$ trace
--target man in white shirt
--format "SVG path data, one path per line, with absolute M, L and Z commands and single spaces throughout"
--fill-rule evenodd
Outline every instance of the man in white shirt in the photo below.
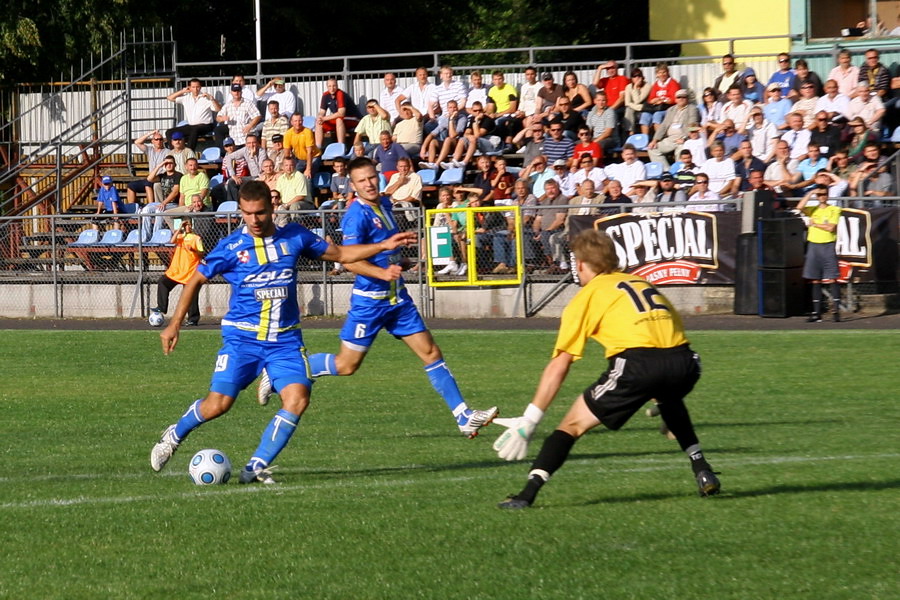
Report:
M 484 106 L 487 102 L 487 95 L 488 89 L 483 84 L 483 77 L 480 71 L 476 70 L 471 72 L 469 80 L 470 82 L 469 90 L 467 94 L 466 105 L 468 107 L 472 106 L 474 102 L 480 102 Z
M 857 95 L 848 104 L 846 115 L 848 119 L 852 119 L 856 117 L 862 118 L 868 129 L 873 130 L 877 133 L 881 128 L 881 119 L 885 112 L 885 108 L 883 103 L 879 96 L 875 93 L 871 93 L 866 82 L 860 82 L 857 88 Z
M 834 79 L 830 79 L 825 82 L 824 87 L 825 95 L 819 98 L 815 107 L 815 113 L 822 111 L 828 113 L 828 119 L 832 122 L 836 120 L 843 121 L 847 120 L 846 114 L 850 100 L 850 98 L 838 91 L 839 89 L 838 83 Z
M 734 122 L 737 132 L 743 134 L 748 124 L 750 111 L 753 106 L 753 103 L 743 98 L 742 92 L 739 86 L 734 85 L 728 89 L 727 94 L 728 102 L 723 104 L 721 111 L 721 123 L 729 119 Z
M 626 195 L 630 195 L 630 189 L 637 181 L 646 179 L 646 171 L 644 163 L 637 159 L 634 146 L 630 144 L 626 144 L 623 148 L 621 154 L 623 162 L 619 163 L 615 163 L 607 167 L 607 175 L 612 178 L 620 182 Z
M 765 120 L 762 108 L 755 105 L 750 114 L 750 122 L 747 129 L 747 139 L 751 144 L 753 156 L 767 163 L 771 158 L 774 152 L 775 146 L 775 142 L 780 136 L 780 134 L 774 125 Z
M 238 148 L 245 146 L 247 136 L 261 120 L 261 116 L 254 102 L 249 102 L 243 98 L 243 87 L 239 84 L 232 84 L 230 93 L 232 98 L 218 112 L 216 119 L 220 125 L 215 129 L 216 140 L 219 144 L 227 137 L 231 137 Z
M 838 57 L 838 65 L 831 70 L 829 74 L 829 79 L 837 82 L 839 93 L 849 98 L 855 97 L 857 90 L 857 84 L 859 80 L 859 68 L 851 64 L 851 55 L 850 51 L 845 49 L 840 51 Z
M 399 117 L 399 112 L 397 99 L 401 96 L 402 92 L 396 85 L 397 82 L 395 73 L 389 72 L 384 74 L 384 87 L 380 94 L 380 104 L 383 109 L 387 111 L 390 117 L 390 123 L 393 124 Z
M 174 92 L 167 97 L 169 101 L 182 106 L 187 124 L 167 130 L 166 137 L 170 139 L 175 131 L 184 134 L 186 146 L 194 150 L 199 136 L 209 134 L 215 128 L 215 114 L 222 108 L 214 97 L 202 91 L 202 82 L 195 78 L 190 80 L 188 86 L 181 90 Z
M 518 111 L 515 116 L 519 119 L 523 120 L 523 127 L 526 128 L 530 126 L 531 122 L 530 118 L 538 111 L 540 101 L 537 95 L 542 86 L 537 80 L 537 72 L 535 67 L 529 66 L 524 71 L 525 82 L 520 85 L 519 96 Z
M 405 89 L 398 97 L 394 103 L 399 113 L 400 106 L 404 101 L 409 100 L 413 107 L 421 113 L 426 119 L 426 123 L 435 119 L 437 103 L 437 93 L 436 86 L 428 81 L 428 74 L 427 69 L 423 67 L 418 67 L 415 73 L 416 81 Z
M 579 160 L 579 170 L 570 176 L 575 186 L 580 186 L 586 180 L 591 180 L 594 184 L 594 189 L 599 190 L 603 190 L 608 180 L 608 177 L 603 168 L 596 167 L 594 159 L 590 154 L 583 154 Z
M 268 103 L 271 99 L 279 102 L 279 112 L 289 120 L 296 110 L 296 98 L 293 93 L 287 90 L 285 86 L 285 80 L 279 76 L 271 80 L 256 92 L 258 98 Z
M 734 169 L 734 161 L 729 157 L 725 156 L 724 144 L 716 142 L 711 145 L 711 151 L 712 157 L 703 164 L 700 169 L 700 173 L 706 174 L 709 181 L 709 186 L 708 190 L 717 194 L 717 198 L 727 197 L 731 195 L 737 181 Z M 698 175 L 698 183 L 700 178 Z
M 780 138 L 788 143 L 790 150 L 790 158 L 793 160 L 805 155 L 810 141 L 811 132 L 803 127 L 803 115 L 796 113 L 792 113 L 787 116 L 788 129 Z

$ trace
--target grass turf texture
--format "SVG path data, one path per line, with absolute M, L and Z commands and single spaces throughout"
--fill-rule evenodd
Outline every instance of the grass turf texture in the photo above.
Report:
M 161 475 L 150 472 L 148 454 L 160 431 L 205 391 L 219 341 L 217 331 L 188 331 L 171 357 L 161 356 L 157 332 L 1 332 L 4 476 L 0 477 L 1 598 L 276 598 L 590 598 L 892 598 L 900 587 L 895 560 L 900 454 L 897 443 L 896 362 L 900 349 L 898 332 L 692 332 L 693 347 L 704 357 L 704 376 L 687 402 L 708 457 L 721 473 L 723 495 L 698 499 L 687 460 L 675 445 L 657 433 L 658 420 L 638 414 L 620 433 L 594 431 L 576 444 L 569 461 L 545 488 L 534 509 L 513 513 L 496 510 L 495 503 L 521 487 L 529 463 L 504 464 L 489 447 L 502 428 L 489 426 L 477 440 L 464 440 L 412 354 L 390 337 L 382 337 L 355 377 L 320 380 L 296 436 L 278 459 L 277 488 L 237 485 L 195 487 L 187 477 L 187 462 L 195 451 L 212 446 L 226 452 L 237 470 L 246 460 L 279 402 L 263 408 L 255 403 L 255 386 L 241 395 L 231 413 L 194 431 Z M 553 332 L 436 332 L 437 336 L 471 406 L 499 405 L 505 416 L 519 415 L 531 396 L 554 339 Z M 530 447 L 530 460 L 574 398 L 601 370 L 602 354 L 595 344 L 587 358 L 577 364 Z M 307 331 L 306 344 L 315 351 L 337 350 L 336 331 Z

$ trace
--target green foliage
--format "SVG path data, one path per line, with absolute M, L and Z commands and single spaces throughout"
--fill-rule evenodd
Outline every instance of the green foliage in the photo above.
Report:
M 162 358 L 156 331 L 0 331 L 0 360 L 6 375 L 0 394 L 3 423 L 0 451 L 7 461 L 0 479 L 0 531 L 3 535 L 0 592 L 2 598 L 357 598 L 723 598 L 890 598 L 900 586 L 896 564 L 897 478 L 895 361 L 900 349 L 897 332 L 692 332 L 692 346 L 704 356 L 704 376 L 687 403 L 708 457 L 721 473 L 723 496 L 699 500 L 683 453 L 656 432 L 658 421 L 639 414 L 620 432 L 593 431 L 577 443 L 569 460 L 545 488 L 536 507 L 521 513 L 501 513 L 493 505 L 522 484 L 529 464 L 500 462 L 489 447 L 501 428 L 492 425 L 477 440 L 463 440 L 416 360 L 402 343 L 383 335 L 356 376 L 319 380 L 295 438 L 281 456 L 274 490 L 236 484 L 198 489 L 186 477 L 187 460 L 202 447 L 222 448 L 237 467 L 245 461 L 277 406 L 258 407 L 252 393 L 243 393 L 229 414 L 195 431 L 160 475 L 150 472 L 147 455 L 159 432 L 205 390 L 220 340 L 216 331 L 184 331 L 175 355 Z M 554 332 L 439 332 L 435 335 L 472 406 L 499 405 L 506 416 L 520 414 L 548 358 Z M 577 364 L 538 432 L 530 458 L 582 388 L 600 373 L 603 353 L 595 344 Z M 337 331 L 306 331 L 311 351 L 337 350 Z

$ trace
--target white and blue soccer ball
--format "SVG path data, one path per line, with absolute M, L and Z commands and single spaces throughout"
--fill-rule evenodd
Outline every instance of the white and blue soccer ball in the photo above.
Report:
M 227 483 L 231 476 L 232 469 L 230 461 L 224 453 L 215 449 L 203 449 L 196 453 L 191 459 L 189 467 L 189 473 L 192 480 L 196 485 L 214 485 Z
M 165 317 L 162 312 L 158 311 L 151 311 L 148 320 L 149 325 L 152 327 L 161 327 L 165 321 Z

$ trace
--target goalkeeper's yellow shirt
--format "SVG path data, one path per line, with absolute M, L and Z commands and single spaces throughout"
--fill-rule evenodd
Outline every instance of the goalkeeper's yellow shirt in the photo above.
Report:
M 803 212 L 810 217 L 811 222 L 815 224 L 837 224 L 841 216 L 841 208 L 836 206 L 825 206 L 817 205 L 814 207 L 807 207 L 803 209 Z M 831 243 L 836 241 L 837 237 L 837 231 L 831 232 L 815 227 L 810 227 L 807 231 L 807 238 L 810 243 Z
M 574 356 L 576 360 L 582 358 L 586 339 L 591 338 L 604 346 L 607 359 L 629 348 L 671 348 L 688 343 L 680 317 L 668 300 L 650 283 L 638 276 L 621 273 L 597 275 L 580 290 L 564 310 L 553 356 L 565 351 Z

